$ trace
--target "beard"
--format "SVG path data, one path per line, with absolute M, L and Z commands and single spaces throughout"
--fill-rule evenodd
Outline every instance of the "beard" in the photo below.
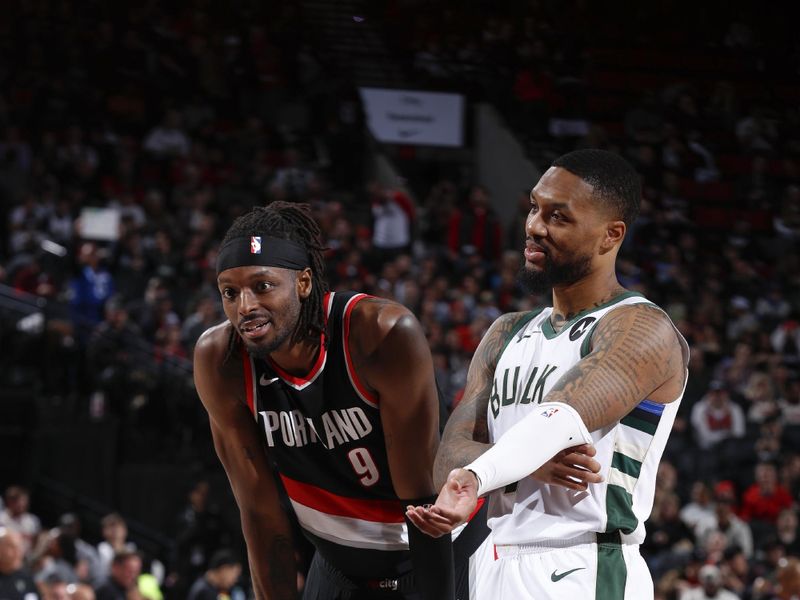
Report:
M 571 284 L 585 277 L 591 271 L 591 255 L 578 256 L 568 262 L 557 263 L 547 256 L 543 270 L 530 268 L 524 261 L 517 276 L 518 282 L 525 291 L 530 294 L 537 294 L 549 291 L 552 287 L 565 284 Z
M 301 309 L 301 303 L 298 301 L 290 304 L 284 313 L 285 317 L 280 320 L 285 325 L 279 326 L 273 319 L 274 332 L 273 336 L 257 343 L 254 343 L 243 338 L 248 353 L 255 358 L 263 360 L 267 358 L 270 354 L 282 346 L 293 334 L 298 326 Z

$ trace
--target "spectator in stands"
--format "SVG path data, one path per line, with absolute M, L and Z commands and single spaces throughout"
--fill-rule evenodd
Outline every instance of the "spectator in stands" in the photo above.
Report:
M 717 484 L 715 491 L 715 508 L 713 516 L 703 518 L 696 524 L 695 533 L 698 544 L 705 546 L 709 538 L 715 533 L 723 533 L 726 538 L 727 548 L 739 548 L 748 558 L 753 556 L 753 538 L 748 524 L 741 520 L 734 512 L 735 504 L 735 493 L 731 482 L 724 481 Z
M 793 500 L 788 490 L 778 482 L 777 469 L 774 464 L 761 462 L 755 468 L 755 482 L 743 494 L 741 507 L 739 513 L 742 519 L 746 521 L 758 521 L 774 525 L 781 511 L 792 506 Z
M 59 573 L 53 572 L 42 578 L 37 583 L 38 587 L 41 594 L 42 600 L 95 600 L 95 593 L 92 587 L 86 584 L 80 584 L 70 583 L 64 580 Z
M 56 527 L 40 535 L 31 554 L 31 560 L 36 580 L 45 579 L 52 576 L 56 576 L 71 584 L 76 584 L 81 581 L 87 580 L 89 572 L 88 565 L 85 561 L 80 561 L 77 557 L 74 538 L 62 532 Z
M 85 242 L 81 244 L 78 256 L 78 263 L 79 271 L 70 281 L 70 302 L 74 320 L 79 324 L 89 323 L 93 325 L 98 323 L 102 320 L 104 303 L 113 295 L 115 289 L 113 276 L 102 264 L 100 253 L 96 244 L 92 242 Z
M 680 501 L 677 495 L 673 493 L 666 493 L 659 496 L 654 504 L 654 509 L 648 522 L 648 534 L 643 546 L 643 553 L 648 556 L 648 564 L 654 577 L 658 577 L 666 571 L 678 565 L 693 549 L 693 533 L 680 518 Z
M 105 578 L 110 574 L 110 570 L 114 555 L 124 551 L 131 552 L 136 550 L 136 545 L 127 539 L 128 531 L 126 521 L 117 513 L 111 513 L 102 518 L 101 523 L 103 540 L 97 545 L 97 551 L 100 558 L 101 568 Z
M 691 420 L 696 442 L 701 449 L 710 449 L 723 440 L 731 438 L 742 438 L 745 433 L 745 420 L 743 411 L 739 406 L 731 401 L 727 386 L 721 380 L 715 380 L 710 383 L 707 394 L 692 408 Z
M 796 364 L 800 363 L 800 320 L 798 320 L 797 315 L 793 313 L 779 324 L 771 333 L 770 340 L 774 351 L 784 355 Z
M 780 412 L 780 408 L 770 376 L 765 371 L 756 371 L 751 374 L 747 385 L 743 391 L 743 396 L 749 404 L 747 412 L 747 421 L 754 423 L 763 423 L 765 420 L 779 416 Z
M 727 337 L 731 340 L 738 340 L 745 334 L 757 331 L 759 327 L 758 319 L 751 309 L 751 304 L 749 300 L 743 296 L 737 295 L 732 298 L 730 302 L 731 313 L 728 321 L 727 330 Z
M 783 422 L 788 426 L 796 426 L 800 425 L 800 377 L 797 372 L 792 372 L 787 376 L 786 391 L 779 400 L 780 409 Z
M 5 527 L 19 533 L 22 537 L 23 549 L 26 554 L 31 547 L 33 542 L 42 530 L 40 519 L 28 511 L 30 500 L 30 494 L 26 487 L 13 485 L 7 488 L 4 495 L 5 507 L 0 513 L 0 527 Z
M 4 600 L 35 600 L 39 598 L 36 587 L 31 575 L 23 566 L 24 553 L 23 540 L 21 534 L 5 526 L 0 526 L 0 597 Z
M 460 261 L 465 261 L 470 255 L 476 255 L 486 261 L 496 261 L 500 256 L 502 248 L 502 235 L 501 224 L 490 203 L 489 192 L 484 186 L 476 185 L 470 189 L 467 207 L 456 206 L 451 214 L 448 226 L 448 247 L 452 255 Z
M 800 533 L 798 530 L 798 517 L 795 507 L 783 509 L 779 514 L 776 524 L 776 535 L 778 542 L 785 547 L 787 554 L 795 556 L 800 556 Z
M 289 147 L 284 153 L 284 164 L 276 172 L 269 189 L 274 199 L 286 199 L 290 201 L 300 201 L 305 198 L 315 176 L 313 171 L 302 164 L 300 151 L 296 148 Z
M 213 554 L 204 575 L 196 580 L 192 586 L 187 596 L 187 600 L 216 600 L 221 597 L 243 599 L 244 595 L 241 589 L 235 588 L 241 574 L 242 567 L 241 560 L 228 550 L 222 549 Z
M 81 538 L 81 521 L 75 513 L 64 513 L 59 519 L 59 528 L 62 534 L 70 537 L 73 541 L 75 549 L 75 555 L 77 563 L 85 563 L 87 572 L 84 574 L 79 574 L 81 580 L 94 586 L 98 585 L 104 575 L 99 555 L 96 548 Z
M 713 497 L 708 484 L 704 481 L 696 481 L 692 484 L 691 491 L 691 501 L 682 507 L 680 511 L 680 518 L 690 530 L 695 531 L 696 526 L 702 521 L 713 517 L 715 513 L 714 508 Z
M 685 590 L 680 595 L 679 600 L 739 600 L 736 595 L 722 587 L 722 575 L 718 566 L 709 564 L 702 567 L 699 572 L 699 579 L 701 586 Z
M 144 139 L 143 148 L 156 159 L 165 159 L 188 156 L 191 143 L 182 126 L 181 114 L 176 110 L 172 109 L 167 111 L 161 124 L 150 131 Z
M 744 597 L 748 590 L 751 580 L 749 563 L 747 558 L 743 551 L 737 547 L 727 549 L 724 554 L 723 559 L 719 566 L 722 574 L 722 578 L 723 586 L 740 597 Z
M 142 570 L 142 558 L 135 552 L 124 550 L 116 553 L 112 560 L 110 576 L 101 585 L 96 588 L 96 600 L 135 600 L 141 598 L 137 586 L 137 582 Z
M 94 376 L 94 393 L 101 396 L 100 404 L 107 407 L 115 415 L 125 417 L 128 413 L 130 399 L 137 393 L 141 393 L 148 379 L 147 374 L 148 369 L 147 356 L 142 346 L 142 336 L 138 326 L 130 320 L 128 312 L 120 298 L 116 297 L 108 302 L 105 309 L 106 319 L 93 330 L 87 349 L 88 361 Z M 94 417 L 101 417 L 106 409 L 101 409 Z
M 413 203 L 409 197 L 401 191 L 387 188 L 378 182 L 373 180 L 368 187 L 368 192 L 373 220 L 373 246 L 379 254 L 381 264 L 401 253 L 406 253 L 410 251 L 412 236 L 412 225 L 415 219 L 415 211 Z
M 45 222 L 48 216 L 48 211 L 41 203 L 35 194 L 30 193 L 25 196 L 25 200 L 11 211 L 9 217 L 9 250 L 14 254 L 32 250 L 44 237 L 42 231 Z
M 792 600 L 800 596 L 800 560 L 795 557 L 790 557 L 781 566 L 777 574 L 777 585 L 775 589 L 775 593 L 774 600 Z
M 178 517 L 176 536 L 175 556 L 172 564 L 178 576 L 178 588 L 186 590 L 204 572 L 208 561 L 214 552 L 221 547 L 227 547 L 230 540 L 228 530 L 217 508 L 209 500 L 210 486 L 207 480 L 201 479 L 194 483 L 188 494 L 188 503 Z
M 197 298 L 195 309 L 184 321 L 181 330 L 181 339 L 189 354 L 193 353 L 194 346 L 200 335 L 205 330 L 221 320 L 218 297 L 204 295 Z

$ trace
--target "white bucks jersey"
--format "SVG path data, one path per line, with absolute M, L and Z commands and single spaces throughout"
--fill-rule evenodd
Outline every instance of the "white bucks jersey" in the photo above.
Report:
M 668 405 L 645 400 L 620 421 L 592 433 L 603 480 L 601 484 L 591 484 L 586 492 L 568 490 L 563 487 L 541 483 L 530 477 L 490 494 L 489 521 L 495 544 L 522 544 L 556 540 L 563 541 L 589 533 L 620 532 L 623 542 L 642 543 L 645 534 L 643 524 L 652 509 L 657 468 L 679 405 L 680 398 Z M 505 432 L 533 410 L 541 410 L 539 404 L 558 380 L 590 351 L 592 333 L 602 317 L 618 307 L 648 301 L 638 293 L 626 292 L 606 304 L 578 314 L 556 334 L 550 321 L 552 308 L 535 311 L 522 318 L 501 352 L 495 372 L 488 412 L 489 439 L 495 443 Z

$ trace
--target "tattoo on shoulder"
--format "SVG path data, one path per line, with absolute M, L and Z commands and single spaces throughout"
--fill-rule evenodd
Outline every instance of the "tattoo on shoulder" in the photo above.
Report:
M 591 353 L 575 365 L 559 379 L 548 394 L 547 400 L 565 402 L 574 406 L 582 415 L 590 431 L 607 423 L 609 414 L 625 414 L 637 403 L 683 369 L 681 349 L 672 325 L 666 322 L 664 312 L 653 306 L 641 304 L 612 311 L 601 320 L 594 335 Z
M 474 422 L 473 438 L 477 441 L 488 440 L 488 427 L 486 421 L 486 407 L 490 397 L 494 372 L 500 353 L 510 334 L 518 323 L 528 313 L 520 312 L 503 315 L 492 325 L 480 343 L 472 359 L 468 373 L 464 396 L 462 400 L 463 409 L 453 413 L 451 420 L 458 421 L 459 417 L 463 418 L 466 422 Z
M 493 371 L 499 357 L 500 352 L 506 343 L 510 334 L 517 325 L 517 323 L 529 313 L 521 312 L 511 313 L 499 317 L 488 331 L 477 349 L 472 361 L 478 360 L 480 366 L 487 370 Z

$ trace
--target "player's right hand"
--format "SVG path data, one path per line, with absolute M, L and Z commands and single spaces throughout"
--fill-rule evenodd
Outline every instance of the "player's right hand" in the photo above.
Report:
M 478 481 L 473 473 L 464 469 L 454 469 L 450 474 L 447 481 L 440 492 L 433 506 L 408 506 L 406 514 L 410 521 L 422 531 L 430 536 L 438 538 L 443 535 L 448 534 L 461 524 L 467 521 L 476 509 Z

